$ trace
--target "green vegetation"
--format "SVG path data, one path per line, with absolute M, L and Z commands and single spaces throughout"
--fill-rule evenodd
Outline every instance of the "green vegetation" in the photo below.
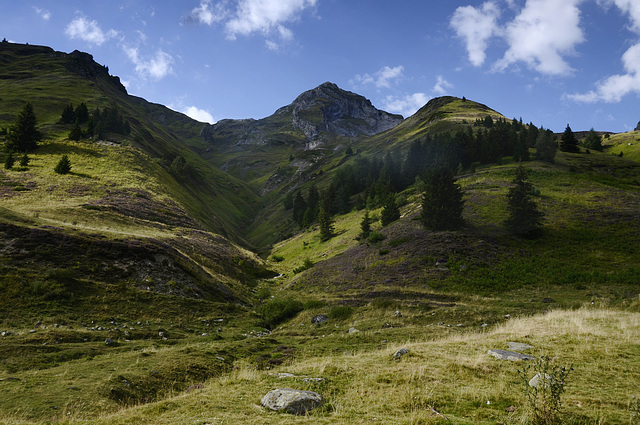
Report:
M 66 154 L 61 157 L 59 161 L 56 165 L 54 169 L 54 171 L 58 174 L 66 174 L 70 173 L 71 169 L 71 163 L 69 158 Z
M 387 132 L 366 138 L 321 134 L 321 144 L 311 149 L 301 131 L 293 128 L 289 106 L 264 120 L 222 121 L 205 141 L 198 138 L 203 126 L 158 105 L 127 96 L 116 77 L 82 53 L 60 54 L 43 47 L 2 44 L 0 52 L 1 127 L 13 124 L 29 98 L 44 136 L 21 164 L 0 171 L 0 390 L 0 424 L 130 424 L 278 423 L 361 424 L 630 423 L 637 422 L 640 355 L 639 241 L 640 173 L 637 131 L 603 138 L 604 150 L 583 154 L 558 152 L 552 132 L 505 117 L 476 102 L 448 97 L 433 99 L 419 113 Z M 326 405 L 300 418 L 260 408 L 260 398 L 276 386 L 319 391 Z M 486 353 L 490 349 L 506 349 L 509 340 L 529 344 L 534 364 L 499 361 Z M 92 133 L 99 124 L 92 111 L 109 112 L 131 131 Z M 513 221 L 515 231 L 535 227 L 543 213 L 545 227 L 535 240 L 513 236 L 505 222 Z M 58 175 L 52 170 L 63 155 L 73 159 L 73 173 Z M 398 218 L 381 224 L 388 198 L 394 198 Z M 78 141 L 68 137 L 76 123 L 84 134 Z M 309 121 L 320 123 L 318 108 L 307 112 Z M 545 379 L 534 389 L 528 382 L 538 374 Z M 425 226 L 425 215 L 446 225 Z M 393 358 L 400 347 L 409 350 L 400 358 Z M 8 131 L 0 134 L 6 147 Z

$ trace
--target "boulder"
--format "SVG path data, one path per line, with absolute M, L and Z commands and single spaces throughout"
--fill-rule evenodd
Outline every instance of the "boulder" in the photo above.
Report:
M 305 391 L 286 388 L 280 388 L 269 392 L 261 399 L 261 404 L 265 407 L 275 411 L 285 411 L 292 414 L 298 415 L 302 415 L 309 411 L 322 405 L 323 399 L 320 394 L 310 391 Z
M 323 314 L 322 314 L 314 316 L 311 320 L 311 323 L 314 324 L 321 324 L 327 322 L 329 319 L 329 317 Z
M 487 353 L 500 360 L 509 360 L 513 361 L 526 360 L 535 360 L 535 357 L 513 351 L 502 350 L 498 349 L 490 349 Z

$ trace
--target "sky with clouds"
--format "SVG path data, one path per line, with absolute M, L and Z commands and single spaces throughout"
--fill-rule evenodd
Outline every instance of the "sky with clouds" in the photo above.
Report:
M 193 0 L 172 1 L 118 0 L 107 2 L 28 0 L 18 2 L 1 0 L 3 13 L 0 36 L 12 42 L 46 45 L 68 53 L 76 49 L 90 53 L 98 63 L 108 66 L 111 74 L 119 76 L 131 94 L 171 107 L 203 122 L 213 122 L 226 118 L 262 118 L 294 100 L 297 95 L 328 81 L 369 98 L 376 107 L 408 117 L 435 96 L 452 95 L 479 101 L 506 115 L 560 132 L 569 124 L 575 130 L 629 131 L 640 121 L 640 0 L 432 0 L 404 0 L 397 2 L 378 0 Z

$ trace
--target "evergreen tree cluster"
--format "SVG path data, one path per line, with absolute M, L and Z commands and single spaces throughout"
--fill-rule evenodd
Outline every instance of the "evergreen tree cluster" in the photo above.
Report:
M 87 105 L 83 102 L 74 108 L 73 104 L 66 105 L 60 117 L 60 122 L 64 124 L 74 124 L 69 134 L 69 139 L 74 140 L 79 140 L 96 136 L 103 139 L 106 133 L 113 133 L 126 135 L 130 134 L 131 130 L 129 122 L 123 116 L 118 107 L 99 109 L 98 107 L 90 114 Z M 86 124 L 86 130 L 81 129 L 82 124 Z
M 37 119 L 32 104 L 28 101 L 21 112 L 19 113 L 15 123 L 8 128 L 7 133 L 7 140 L 6 149 L 10 152 L 28 152 L 33 150 L 37 147 L 37 143 L 43 136 L 37 128 Z

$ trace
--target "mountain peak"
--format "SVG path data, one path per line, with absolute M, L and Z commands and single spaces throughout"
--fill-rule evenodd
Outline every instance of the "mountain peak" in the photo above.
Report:
M 321 132 L 325 132 L 348 137 L 355 137 L 363 134 L 373 135 L 393 127 L 403 121 L 403 116 L 389 113 L 375 108 L 368 99 L 355 93 L 341 89 L 335 83 L 326 82 L 313 89 L 305 92 L 298 96 L 292 104 L 293 110 L 293 123 L 294 127 L 302 130 L 308 140 L 317 138 Z

